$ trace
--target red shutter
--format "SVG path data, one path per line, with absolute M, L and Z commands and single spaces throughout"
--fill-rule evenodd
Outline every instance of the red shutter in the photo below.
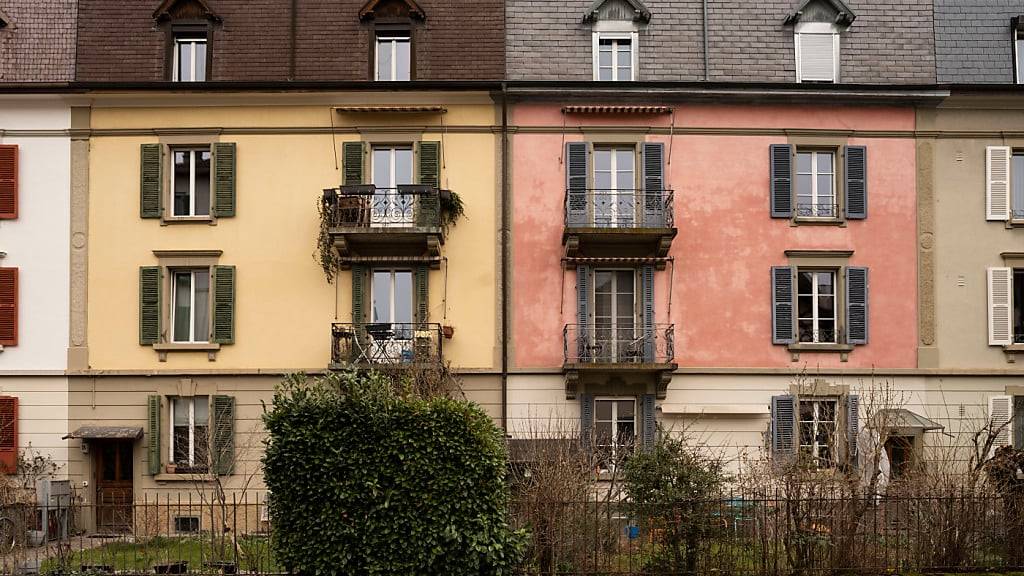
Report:
M 18 456 L 18 398 L 9 396 L 0 396 L 0 473 L 13 474 L 17 472 Z
M 18 145 L 0 145 L 0 219 L 12 219 L 17 218 L 18 206 Z
M 18 342 L 18 268 L 0 268 L 0 346 L 15 346 Z

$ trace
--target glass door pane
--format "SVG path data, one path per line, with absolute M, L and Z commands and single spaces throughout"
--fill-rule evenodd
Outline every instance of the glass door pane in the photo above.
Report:
M 371 160 L 373 181 L 376 189 L 371 210 L 371 226 L 411 226 L 414 222 L 414 199 L 412 195 L 398 194 L 396 187 L 413 183 L 413 153 L 411 147 L 378 147 L 373 149 Z

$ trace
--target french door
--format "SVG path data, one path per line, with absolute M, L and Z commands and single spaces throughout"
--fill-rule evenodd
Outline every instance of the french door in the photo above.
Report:
M 595 314 L 594 337 L 598 361 L 607 362 L 631 361 L 643 356 L 642 339 L 638 338 L 636 316 L 636 279 L 634 270 L 595 270 L 594 275 L 594 305 Z
M 594 225 L 600 227 L 633 227 L 636 215 L 636 193 L 635 150 L 631 147 L 603 147 L 594 149 Z
M 412 272 L 408 270 L 384 269 L 375 269 L 372 278 L 372 304 L 371 323 L 367 329 L 371 342 L 371 353 L 375 356 L 370 359 L 382 362 L 399 362 L 412 361 L 414 357 L 413 341 L 413 297 Z
M 380 227 L 396 227 L 413 226 L 415 219 L 415 200 L 413 195 L 398 193 L 397 186 L 413 184 L 413 149 L 409 146 L 381 146 L 372 148 L 371 167 L 374 184 L 376 188 L 370 213 L 371 226 Z

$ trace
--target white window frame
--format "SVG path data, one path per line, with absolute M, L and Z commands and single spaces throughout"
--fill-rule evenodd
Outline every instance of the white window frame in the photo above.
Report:
M 188 218 L 193 217 L 206 219 L 211 216 L 213 199 L 213 163 L 212 148 L 206 147 L 173 146 L 170 150 L 170 179 L 169 202 L 171 209 L 171 216 L 175 218 Z M 174 201 L 176 177 L 174 154 L 187 151 L 189 168 L 189 214 L 178 214 L 174 213 L 175 205 Z M 210 206 L 207 206 L 207 214 L 196 214 L 196 152 L 201 153 L 205 152 L 210 154 Z
M 210 325 L 205 327 L 205 339 L 197 340 L 195 321 L 196 279 L 197 275 L 204 274 L 208 276 L 208 309 L 207 318 L 211 320 L 212 304 L 212 276 L 210 268 L 195 268 L 191 269 L 171 269 L 170 288 L 171 293 L 170 304 L 170 340 L 172 343 L 189 344 L 198 343 L 205 344 L 210 342 Z M 175 317 L 177 313 L 177 300 L 176 277 L 180 274 L 191 274 L 190 284 L 189 307 L 189 332 L 190 336 L 188 340 L 175 340 Z
M 174 428 L 175 404 L 175 400 L 181 398 L 186 398 L 188 401 L 189 424 L 188 425 L 189 437 L 188 439 L 189 447 L 188 454 L 189 456 L 188 467 L 195 467 L 195 398 L 206 398 L 208 414 L 212 414 L 212 406 L 210 400 L 210 396 L 192 396 L 188 397 L 178 396 L 171 396 L 168 404 L 170 405 L 169 436 L 169 449 L 168 462 L 178 464 L 175 460 L 175 433 Z M 207 442 L 211 440 L 212 429 L 208 419 L 207 426 Z
M 618 321 L 618 297 L 620 293 L 618 289 L 617 272 L 631 272 L 633 281 L 632 295 L 633 329 L 632 340 L 636 340 L 644 327 L 639 326 L 640 305 L 638 301 L 640 285 L 638 270 L 633 268 L 595 268 L 593 271 L 592 286 L 590 297 L 593 311 L 593 319 L 592 324 L 589 328 L 591 342 L 597 343 L 597 286 L 596 277 L 598 273 L 607 272 L 613 273 L 612 277 L 611 318 L 610 331 L 611 329 L 610 358 L 614 361 L 621 361 L 619 354 L 620 335 Z
M 839 424 L 839 411 L 840 403 L 838 397 L 816 397 L 798 397 L 797 414 L 798 431 L 797 431 L 798 453 L 802 453 L 805 447 L 811 447 L 811 456 L 817 466 L 831 468 L 836 466 L 838 445 L 837 438 L 840 431 Z M 825 447 L 831 451 L 830 460 L 824 463 L 821 461 L 820 450 L 823 446 L 818 443 L 818 427 L 825 422 L 830 422 L 821 419 L 820 414 L 821 403 L 829 402 L 834 405 L 833 410 L 834 419 L 830 421 L 833 427 L 831 439 L 833 445 Z M 801 418 L 802 414 L 801 404 L 806 403 L 813 404 L 812 426 L 813 426 L 812 443 L 808 445 L 803 443 L 802 425 L 806 422 Z
M 805 23 L 798 23 L 794 28 L 795 67 L 796 82 L 825 82 L 838 83 L 840 79 L 840 27 L 831 23 L 809 22 Z M 832 50 L 833 56 L 832 79 L 817 78 L 802 78 L 802 61 L 801 34 L 832 35 L 833 46 Z
M 402 272 L 410 274 L 410 310 L 415 313 L 415 277 L 413 270 L 405 268 L 371 268 L 371 323 L 380 323 L 395 324 L 396 273 Z M 389 286 L 389 293 L 388 310 L 390 318 L 386 320 L 376 320 L 372 318 L 373 313 L 375 309 L 376 299 L 375 281 L 377 273 L 388 273 L 390 277 Z
M 839 218 L 839 204 L 837 180 L 837 165 L 838 155 L 832 150 L 809 150 L 796 148 L 797 157 L 796 170 L 797 181 L 794 187 L 796 199 L 796 214 L 799 219 L 813 219 L 834 220 Z M 832 157 L 832 169 L 830 182 L 833 214 L 829 216 L 821 216 L 816 213 L 809 216 L 800 216 L 800 201 L 799 176 L 804 175 L 811 175 L 811 200 L 812 206 L 819 206 L 820 194 L 818 186 L 818 176 L 826 173 L 818 171 L 818 155 L 827 155 Z M 800 154 L 811 154 L 811 172 L 807 174 L 799 171 L 799 163 L 798 159 Z
M 190 34 L 184 33 L 179 35 L 175 35 L 173 39 L 173 73 L 172 80 L 178 82 L 191 82 L 206 81 L 205 77 L 201 80 L 195 79 L 196 67 L 196 52 L 195 48 L 197 44 L 202 44 L 208 52 L 209 49 L 207 36 L 195 33 Z M 190 52 L 191 56 L 190 70 L 191 78 L 184 79 L 180 78 L 180 68 L 179 64 L 180 54 L 180 47 L 185 44 L 190 44 L 192 48 Z M 204 76 L 208 75 L 208 71 L 204 61 Z
M 609 216 L 611 220 L 610 227 L 619 227 L 620 192 L 633 192 L 633 213 L 628 223 L 623 223 L 623 227 L 632 227 L 636 222 L 637 198 L 637 152 L 635 146 L 625 145 L 599 145 L 594 147 L 593 177 L 596 185 L 598 171 L 604 171 L 599 169 L 597 163 L 597 151 L 610 151 L 609 176 L 611 184 L 607 190 L 594 190 L 595 203 L 603 192 L 610 196 L 610 207 Z M 633 181 L 631 187 L 627 189 L 618 189 L 618 174 L 626 170 L 620 170 L 617 160 L 619 151 L 629 151 L 631 155 L 631 163 L 629 172 L 633 174 Z M 595 208 L 594 215 L 596 225 L 597 213 Z M 645 201 L 642 196 L 639 201 Z
M 1012 44 L 1014 72 L 1014 82 L 1017 84 L 1024 84 L 1024 54 L 1021 48 L 1021 42 L 1024 42 L 1024 37 L 1021 36 L 1020 31 L 1015 28 L 1012 32 Z
M 838 283 L 840 275 L 840 270 L 824 269 L 809 267 L 801 268 L 797 267 L 796 289 L 797 297 L 796 303 L 797 337 L 797 343 L 810 344 L 839 344 L 839 329 L 838 318 L 840 314 L 839 307 L 839 288 Z M 822 341 L 820 337 L 820 322 L 823 318 L 819 316 L 818 303 L 820 295 L 816 274 L 830 274 L 832 278 L 833 315 L 831 319 L 833 327 L 833 341 Z M 802 296 L 810 296 L 812 300 L 812 310 L 811 315 L 813 340 L 809 342 L 800 342 L 799 337 L 801 320 L 807 320 L 799 315 L 799 303 Z M 799 290 L 799 276 L 805 273 L 810 273 L 815 275 L 812 285 L 812 294 L 802 294 Z
M 628 31 L 595 31 L 592 35 L 592 49 L 593 77 L 594 81 L 600 81 L 600 45 L 602 40 L 610 40 L 614 41 L 612 55 L 612 82 L 619 81 L 635 81 L 638 77 L 638 68 L 639 36 L 636 30 Z M 628 40 L 630 44 L 631 56 L 630 78 L 618 78 L 617 51 L 618 42 Z
M 620 450 L 627 449 L 625 450 L 635 449 L 638 432 L 638 422 L 639 418 L 637 398 L 630 396 L 595 396 L 593 411 L 595 432 L 599 422 L 606 422 L 599 419 L 597 407 L 598 402 L 611 402 L 612 410 L 611 428 L 612 436 L 610 441 L 611 453 L 609 456 L 612 463 L 616 462 L 620 454 Z M 618 407 L 617 403 L 623 401 L 629 401 L 633 403 L 633 439 L 634 445 L 631 447 L 624 446 L 619 442 L 618 433 Z M 606 447 L 598 443 L 600 439 L 595 433 L 595 448 L 599 451 Z M 604 468 L 602 465 L 602 472 L 614 472 L 614 468 Z
M 412 78 L 412 40 L 410 32 L 403 34 L 399 32 L 395 32 L 393 36 L 388 34 L 385 30 L 377 33 L 374 39 L 375 44 L 374 59 L 374 81 L 410 81 Z M 401 79 L 396 78 L 397 72 L 397 44 L 401 42 L 409 45 L 409 78 Z M 388 44 L 391 52 L 391 65 L 390 78 L 382 80 L 380 77 L 380 52 L 382 44 Z

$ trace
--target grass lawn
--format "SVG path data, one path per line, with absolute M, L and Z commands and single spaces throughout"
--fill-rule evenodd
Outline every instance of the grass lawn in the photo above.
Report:
M 236 558 L 229 541 L 226 545 L 226 554 L 215 554 L 218 548 L 208 535 L 189 537 L 157 537 L 138 542 L 115 541 L 98 547 L 74 551 L 65 567 L 72 572 L 80 571 L 82 566 L 96 565 L 109 566 L 118 571 L 142 572 L 151 570 L 153 565 L 183 561 L 188 562 L 188 572 L 219 572 L 218 568 L 203 565 L 218 560 L 233 562 Z M 239 537 L 237 560 L 239 570 L 267 573 L 279 573 L 284 571 L 275 563 L 268 538 L 252 536 Z M 61 568 L 57 558 L 50 558 L 41 565 L 40 574 L 50 574 Z

